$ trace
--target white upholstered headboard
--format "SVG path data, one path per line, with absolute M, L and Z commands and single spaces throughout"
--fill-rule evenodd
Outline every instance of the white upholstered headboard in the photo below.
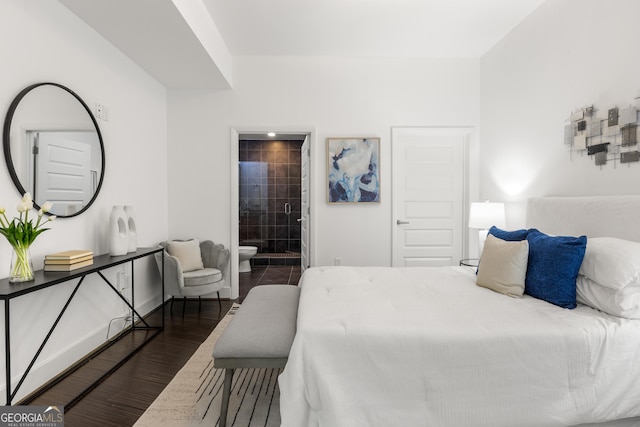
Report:
M 590 197 L 548 197 L 532 198 L 528 200 L 526 216 L 526 228 L 536 228 L 545 233 L 555 235 L 570 235 L 574 236 L 585 235 L 589 237 L 613 237 L 640 242 L 640 196 L 594 196 Z

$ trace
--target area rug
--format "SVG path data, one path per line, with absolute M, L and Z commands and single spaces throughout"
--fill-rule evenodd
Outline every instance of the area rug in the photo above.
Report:
M 213 368 L 212 351 L 216 340 L 220 336 L 238 307 L 237 303 L 219 323 L 210 335 L 152 404 L 137 421 L 134 427 L 149 427 L 168 426 L 172 427 L 209 426 L 218 426 L 224 374 L 224 370 Z M 242 427 L 275 427 L 280 426 L 278 376 L 282 369 L 238 369 L 234 375 L 227 420 L 227 426 Z

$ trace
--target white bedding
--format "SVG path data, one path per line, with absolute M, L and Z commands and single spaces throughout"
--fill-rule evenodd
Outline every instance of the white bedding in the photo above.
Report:
M 286 427 L 391 426 L 491 426 L 561 426 L 618 419 L 640 415 L 640 320 L 621 319 L 581 305 L 571 311 L 527 296 L 516 299 L 476 286 L 474 273 L 464 268 L 317 267 L 307 270 L 300 281 L 301 292 L 297 333 L 285 371 L 280 377 L 282 425 Z

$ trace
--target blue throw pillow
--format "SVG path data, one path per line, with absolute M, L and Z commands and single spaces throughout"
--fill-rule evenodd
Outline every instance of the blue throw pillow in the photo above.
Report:
M 530 230 L 527 236 L 527 240 L 529 244 L 529 252 L 527 272 L 525 282 L 525 293 L 564 308 L 572 309 L 576 307 L 576 280 L 586 250 L 587 236 L 576 237 L 564 236 L 551 237 L 537 230 Z
M 526 239 L 528 234 L 530 230 L 523 229 L 512 231 L 507 231 L 500 229 L 493 225 L 489 230 L 488 234 L 490 234 L 500 239 L 507 241 L 521 241 Z

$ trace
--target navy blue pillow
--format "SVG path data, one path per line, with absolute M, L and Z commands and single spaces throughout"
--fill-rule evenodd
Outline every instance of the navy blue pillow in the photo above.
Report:
M 528 266 L 525 281 L 525 293 L 564 308 L 572 309 L 576 307 L 576 279 L 586 250 L 587 236 L 576 237 L 564 236 L 552 237 L 534 229 L 529 231 L 527 238 L 529 249 Z
M 489 230 L 488 234 L 490 234 L 500 239 L 507 241 L 521 241 L 526 239 L 528 234 L 530 230 L 523 229 L 512 231 L 507 231 L 500 229 L 493 225 Z

